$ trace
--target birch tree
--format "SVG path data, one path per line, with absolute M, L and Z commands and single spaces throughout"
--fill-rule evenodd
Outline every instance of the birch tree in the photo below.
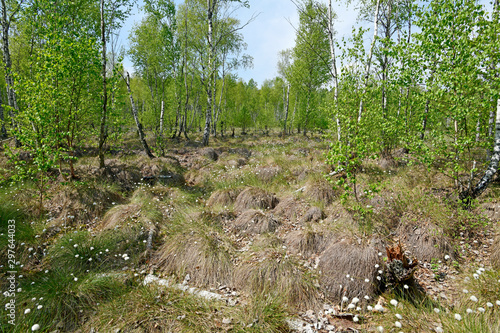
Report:
M 107 44 L 111 34 L 115 33 L 121 26 L 125 18 L 129 15 L 132 5 L 131 0 L 100 0 L 99 12 L 100 14 L 100 26 L 101 58 L 102 95 L 102 103 L 100 121 L 100 126 L 98 142 L 98 150 L 99 168 L 105 168 L 105 159 L 104 154 L 106 141 L 108 137 L 108 91 L 107 52 Z
M 202 65 L 203 69 L 202 81 L 205 87 L 207 102 L 205 114 L 205 124 L 203 132 L 203 137 L 202 144 L 208 147 L 213 113 L 215 108 L 216 84 L 216 80 L 219 64 L 217 60 L 218 55 L 222 52 L 222 44 L 227 36 L 235 33 L 245 26 L 237 26 L 228 30 L 224 31 L 219 24 L 228 18 L 227 8 L 232 5 L 247 7 L 249 6 L 248 1 L 238 0 L 206 0 L 205 10 L 206 34 L 206 43 L 203 52 L 206 53 L 206 62 Z
M 2 14 L 1 18 L 2 34 L 2 46 L 4 66 L 8 106 L 8 110 L 13 127 L 17 129 L 16 116 L 18 109 L 15 91 L 13 87 L 13 79 L 12 64 L 10 46 L 10 30 L 12 23 L 22 8 L 24 0 L 8 1 L 10 0 L 1 0 L 1 8 Z M 2 122 L 1 136 L 6 137 L 6 132 L 3 120 L 4 120 L 4 112 L 3 106 L 0 111 L 1 115 L 0 121 Z M 15 139 L 17 148 L 20 144 L 20 143 L 17 137 Z

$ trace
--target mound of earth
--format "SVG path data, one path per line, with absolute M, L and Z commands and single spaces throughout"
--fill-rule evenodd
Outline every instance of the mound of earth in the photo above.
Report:
M 206 205 L 209 207 L 220 206 L 228 206 L 233 204 L 240 193 L 242 189 L 221 189 L 223 190 L 218 190 L 213 192 L 207 201 Z
M 320 283 L 325 290 L 327 297 L 334 302 L 340 302 L 343 296 L 350 298 L 356 297 L 362 299 L 366 296 L 371 298 L 376 294 L 378 287 L 378 283 L 377 276 L 381 275 L 379 271 L 382 267 L 381 258 L 379 257 L 377 248 L 372 244 L 362 244 L 349 240 L 342 240 L 332 244 L 323 252 L 319 258 L 319 268 L 322 272 Z
M 156 251 L 151 263 L 160 271 L 166 274 L 173 274 L 186 281 L 201 286 L 215 286 L 225 284 L 231 284 L 233 279 L 233 264 L 231 258 L 231 246 L 223 240 L 222 236 L 214 232 L 204 233 L 193 230 L 185 233 L 167 238 L 162 246 Z
M 288 249 L 294 253 L 300 254 L 307 257 L 322 253 L 332 241 L 333 237 L 327 236 L 324 231 L 320 231 L 305 229 L 300 230 L 294 230 L 290 232 L 285 236 L 284 240 L 286 245 Z
M 301 200 L 297 199 L 293 197 L 287 197 L 279 202 L 279 204 L 274 208 L 273 213 L 277 216 L 284 218 L 292 222 L 295 222 L 299 220 L 307 209 L 307 204 Z
M 400 241 L 405 244 L 405 248 L 411 252 L 419 261 L 429 263 L 434 259 L 442 260 L 445 255 L 449 255 L 453 260 L 455 257 L 454 251 L 452 245 L 452 241 L 446 236 L 441 228 L 431 223 L 413 224 L 415 223 L 400 223 L 399 227 L 397 228 L 396 233 L 399 237 Z
M 69 185 L 58 189 L 56 193 L 46 202 L 45 207 L 52 219 L 48 227 L 63 226 L 74 226 L 80 224 L 88 224 L 93 222 L 98 218 L 102 217 L 107 210 L 114 205 L 122 203 L 124 201 L 121 195 L 107 188 L 100 187 L 96 185 L 73 186 Z
M 332 185 L 327 180 L 323 179 L 319 179 L 317 180 L 313 180 L 308 182 L 305 187 L 304 193 L 305 197 L 314 201 L 320 202 L 326 205 L 330 204 L 334 201 L 337 196 L 335 191 Z
M 264 190 L 255 187 L 251 187 L 242 191 L 237 197 L 235 202 L 234 207 L 236 211 L 244 211 L 248 209 L 272 209 L 276 207 L 279 202 L 278 198 L 272 194 Z
M 235 220 L 234 225 L 235 230 L 236 230 L 242 234 L 260 234 L 268 232 L 274 232 L 281 223 L 271 216 L 270 216 L 259 210 L 248 209 L 244 212 Z

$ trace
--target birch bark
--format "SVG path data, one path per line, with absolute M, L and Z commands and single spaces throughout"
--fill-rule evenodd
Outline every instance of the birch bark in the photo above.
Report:
M 130 84 L 130 79 L 128 71 L 127 73 L 126 83 L 129 96 L 129 97 L 131 104 L 133 116 L 136 124 L 140 139 L 141 142 L 146 153 L 149 158 L 155 158 L 155 157 L 150 150 L 150 149 L 145 138 L 145 134 L 144 134 L 142 125 L 138 117 L 138 112 L 133 98 L 131 89 Z

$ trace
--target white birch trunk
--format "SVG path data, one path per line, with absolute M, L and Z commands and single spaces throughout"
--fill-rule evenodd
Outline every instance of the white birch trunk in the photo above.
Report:
M 160 137 L 164 136 L 163 135 L 164 125 L 164 102 L 162 99 L 161 104 L 160 118 L 159 133 Z
M 127 73 L 126 83 L 129 96 L 129 97 L 131 104 L 133 116 L 136 124 L 140 139 L 141 142 L 145 151 L 149 158 L 153 158 L 155 157 L 150 150 L 150 149 L 145 138 L 144 132 L 138 116 L 138 111 L 133 98 L 131 89 L 130 84 L 130 79 L 128 71 Z
M 290 84 L 287 84 L 287 89 L 284 102 L 284 108 L 285 114 L 284 125 L 283 136 L 286 136 L 287 132 L 286 133 L 288 115 L 289 111 L 289 100 L 290 88 Z
M 489 184 L 493 179 L 494 176 L 498 169 L 500 158 L 500 98 L 497 101 L 496 119 L 495 134 L 495 138 L 492 156 L 491 157 L 489 166 L 485 173 L 479 182 L 471 191 L 463 192 L 460 195 L 460 199 L 465 200 L 475 199 L 484 192 Z
M 207 0 L 207 4 L 208 36 L 208 45 L 209 49 L 208 60 L 208 71 L 207 94 L 207 107 L 205 117 L 205 125 L 203 137 L 203 146 L 208 146 L 211 126 L 212 110 L 213 102 L 214 76 L 214 57 L 215 49 L 214 51 L 213 30 L 213 15 L 217 0 Z

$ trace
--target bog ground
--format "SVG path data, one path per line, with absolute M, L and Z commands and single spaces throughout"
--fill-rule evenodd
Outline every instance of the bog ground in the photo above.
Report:
M 451 181 L 436 168 L 427 169 L 416 162 L 410 152 L 396 148 L 389 157 L 363 161 L 358 170 L 357 185 L 358 200 L 333 184 L 343 174 L 333 174 L 330 166 L 324 162 L 329 142 L 319 134 L 280 137 L 272 131 L 269 135 L 256 134 L 212 139 L 211 147 L 204 148 L 196 141 L 169 141 L 165 156 L 150 160 L 143 152 L 137 136 L 131 134 L 120 147 L 106 153 L 106 169 L 99 169 L 96 149 L 78 149 L 79 159 L 75 166 L 76 180 L 64 182 L 53 169 L 50 184 L 41 199 L 37 184 L 26 181 L 11 182 L 14 169 L 1 150 L 0 228 L 1 286 L 3 292 L 9 288 L 8 220 L 15 220 L 16 300 L 16 325 L 9 325 L 2 310 L 1 332 L 27 332 L 37 328 L 40 332 L 373 332 L 500 332 L 500 246 L 497 234 L 500 214 L 500 187 L 497 179 L 468 211 L 459 205 Z M 392 269 L 393 255 L 404 261 L 409 273 L 404 279 L 394 280 Z

